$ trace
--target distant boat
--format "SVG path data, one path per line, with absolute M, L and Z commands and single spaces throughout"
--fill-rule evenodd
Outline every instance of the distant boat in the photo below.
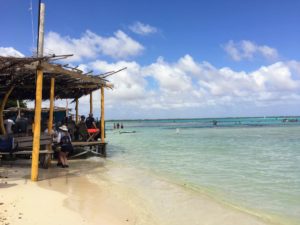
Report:
M 176 134 L 179 134 L 180 133 L 180 129 L 178 128 L 176 128 Z
M 136 133 L 136 131 L 119 131 L 120 134 L 127 133 Z
M 286 118 L 282 120 L 283 123 L 290 122 L 298 122 L 298 119 L 290 119 Z

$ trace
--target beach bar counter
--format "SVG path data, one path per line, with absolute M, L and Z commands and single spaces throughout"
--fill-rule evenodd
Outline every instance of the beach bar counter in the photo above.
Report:
M 53 55 L 48 57 L 24 57 L 20 58 L 14 57 L 0 57 L 0 98 L 1 102 L 0 109 L 0 129 L 1 135 L 6 135 L 3 118 L 5 106 L 8 100 L 35 100 L 34 121 L 32 129 L 32 135 L 28 137 L 18 137 L 20 142 L 27 147 L 31 147 L 32 162 L 31 167 L 31 179 L 36 182 L 38 178 L 39 156 L 43 157 L 44 164 L 48 164 L 52 160 L 50 156 L 52 152 L 50 137 L 41 133 L 41 122 L 42 100 L 50 100 L 48 124 L 48 131 L 52 131 L 53 121 L 54 99 L 71 99 L 75 102 L 76 122 L 78 122 L 78 116 L 79 100 L 82 96 L 91 95 L 90 107 L 92 111 L 92 92 L 100 89 L 101 103 L 100 125 L 101 141 L 85 142 L 74 142 L 75 147 L 98 146 L 97 151 L 101 151 L 101 154 L 105 155 L 104 121 L 104 88 L 112 88 L 113 86 L 106 79 L 107 75 L 115 73 L 114 71 L 101 75 L 93 75 L 90 73 L 85 73 L 77 68 L 73 68 L 53 62 L 69 56 L 57 56 Z M 40 146 L 47 146 L 46 149 L 40 149 Z

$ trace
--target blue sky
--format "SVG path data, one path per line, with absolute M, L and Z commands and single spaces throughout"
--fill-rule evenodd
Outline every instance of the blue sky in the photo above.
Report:
M 98 1 L 94 0 L 80 1 L 50 1 L 45 0 L 46 7 L 45 38 L 48 53 L 74 53 L 75 57 L 67 62 L 96 71 L 114 70 L 126 65 L 128 70 L 112 78 L 115 88 L 112 92 L 107 94 L 107 113 L 109 118 L 151 118 L 184 117 L 245 116 L 272 115 L 299 115 L 300 93 L 299 89 L 300 71 L 300 25 L 300 1 L 292 0 L 240 1 L 236 0 L 222 1 L 218 0 L 202 1 L 189 0 L 183 1 Z M 0 54 L 13 54 L 11 47 L 23 55 L 32 55 L 33 41 L 30 8 L 31 1 L 33 5 L 34 34 L 37 34 L 37 1 L 0 0 L 1 4 L 0 13 L 1 34 L 0 41 Z M 86 105 L 88 101 L 84 98 L 81 105 Z

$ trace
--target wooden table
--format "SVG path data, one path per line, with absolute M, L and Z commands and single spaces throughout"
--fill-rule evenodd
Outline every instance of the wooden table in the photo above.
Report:
M 100 141 L 90 141 L 88 142 L 72 142 L 72 144 L 74 148 L 78 147 L 82 147 L 83 151 L 70 157 L 70 158 L 74 158 L 84 154 L 91 153 L 94 155 L 105 157 L 106 157 L 106 147 L 107 143 L 103 143 Z

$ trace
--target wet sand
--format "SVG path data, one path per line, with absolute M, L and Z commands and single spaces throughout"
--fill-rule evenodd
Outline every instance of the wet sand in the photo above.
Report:
M 0 168 L 0 224 L 14 224 L 32 225 L 36 224 L 57 225 L 97 224 L 114 225 L 128 224 L 137 225 L 180 225 L 201 224 L 220 225 L 263 225 L 268 224 L 253 216 L 224 206 L 203 195 L 184 190 L 185 188 L 171 184 L 166 181 L 156 179 L 152 177 L 145 177 L 143 173 L 133 172 L 129 169 L 110 165 L 102 159 L 71 161 L 68 169 L 56 168 L 54 162 L 50 169 L 46 170 L 40 169 L 39 182 L 35 183 L 30 181 L 30 167 L 28 161 L 2 164 Z

